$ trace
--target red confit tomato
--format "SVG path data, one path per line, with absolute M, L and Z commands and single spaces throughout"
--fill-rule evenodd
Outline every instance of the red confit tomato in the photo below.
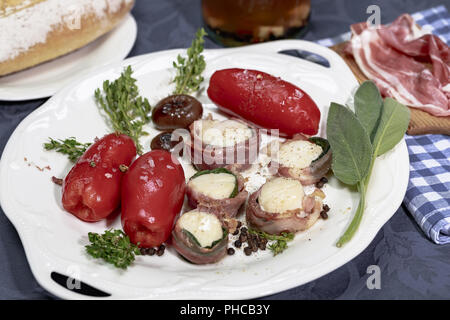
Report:
M 171 234 L 174 219 L 181 209 L 183 204 L 185 189 L 185 178 L 183 168 L 176 159 L 172 159 L 171 153 L 164 150 L 153 150 L 139 157 L 131 166 L 124 177 L 122 187 L 122 209 L 121 218 L 123 229 L 133 243 L 145 248 L 158 246 L 167 240 Z
M 119 168 L 120 165 L 129 165 L 136 155 L 136 148 L 132 139 L 126 135 L 113 133 L 105 136 L 97 141 L 82 155 L 66 177 L 63 182 L 62 204 L 65 209 L 83 221 L 95 222 L 105 218 L 118 208 L 120 201 L 121 180 L 124 175 Z
M 240 117 L 260 127 L 270 129 L 279 129 L 282 136 L 292 136 L 297 133 L 312 135 L 317 134 L 320 120 L 320 111 L 309 95 L 296 86 L 281 79 L 260 71 L 234 68 L 216 71 L 211 77 L 209 87 L 207 91 L 209 97 L 223 112 Z

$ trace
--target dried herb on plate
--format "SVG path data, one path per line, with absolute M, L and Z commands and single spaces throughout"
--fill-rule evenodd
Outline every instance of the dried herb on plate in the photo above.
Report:
M 173 67 L 177 70 L 177 74 L 173 82 L 177 85 L 173 94 L 190 94 L 199 90 L 200 84 L 204 80 L 202 73 L 206 67 L 206 63 L 202 54 L 204 47 L 204 37 L 206 33 L 203 28 L 198 30 L 190 48 L 187 49 L 187 57 L 177 56 L 177 61 L 173 61 Z
M 332 168 L 335 176 L 342 182 L 349 185 L 356 186 L 360 195 L 360 201 L 354 216 L 348 228 L 338 241 L 336 245 L 340 247 L 349 241 L 356 232 L 362 219 L 366 203 L 366 193 L 374 163 L 377 157 L 392 149 L 403 137 L 409 124 L 410 112 L 407 107 L 390 98 L 382 99 L 378 89 L 372 81 L 366 81 L 360 86 L 355 94 L 355 112 L 344 106 L 335 103 L 331 104 L 328 116 L 327 125 L 328 138 L 333 153 Z
M 54 150 L 57 152 L 67 155 L 72 162 L 76 162 L 84 153 L 91 144 L 92 143 L 81 143 L 77 141 L 74 137 L 71 137 L 63 140 L 59 139 L 57 140 L 50 138 L 48 143 L 44 143 L 45 150 Z
M 94 233 L 90 232 L 88 235 L 91 244 L 86 246 L 85 247 L 88 254 L 95 258 L 100 258 L 118 268 L 125 269 L 135 260 L 135 256 L 141 254 L 141 253 L 137 245 L 131 243 L 129 237 L 122 231 L 118 229 L 114 230 L 107 230 L 102 234 Z
M 149 122 L 151 118 L 150 113 L 151 107 L 147 99 L 140 96 L 138 88 L 136 84 L 136 79 L 132 77 L 133 70 L 129 65 L 122 73 L 119 78 L 112 82 L 108 80 L 104 81 L 102 91 L 98 88 L 95 92 L 95 99 L 108 116 L 114 131 L 125 134 L 133 139 L 137 148 L 138 154 L 143 154 L 143 149 L 139 141 L 139 137 L 149 134 L 143 130 L 143 126 Z
M 281 253 L 286 249 L 288 248 L 287 242 L 292 241 L 294 238 L 294 233 L 283 232 L 279 235 L 272 235 L 265 232 L 251 229 L 247 230 L 250 234 L 254 234 L 260 237 L 268 240 L 273 242 L 268 245 L 269 250 L 271 250 L 274 256 Z

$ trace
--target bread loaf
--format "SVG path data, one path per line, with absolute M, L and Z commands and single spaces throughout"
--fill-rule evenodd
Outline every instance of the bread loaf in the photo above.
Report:
M 6 0 L 2 0 L 0 4 L 0 76 L 22 70 L 50 60 L 80 48 L 86 45 L 114 28 L 131 9 L 133 5 L 134 0 Z

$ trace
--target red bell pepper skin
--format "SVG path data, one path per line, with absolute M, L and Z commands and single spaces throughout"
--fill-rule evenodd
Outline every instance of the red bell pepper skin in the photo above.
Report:
M 119 168 L 120 164 L 128 166 L 136 156 L 136 148 L 132 139 L 126 135 L 113 133 L 105 136 L 92 144 L 80 158 L 63 181 L 63 187 L 62 202 L 64 209 L 71 213 L 83 221 L 94 222 L 101 220 L 107 217 L 119 207 L 120 201 L 121 180 L 124 175 Z
M 317 135 L 321 114 L 317 106 L 310 96 L 298 87 L 281 79 L 260 71 L 234 68 L 219 70 L 212 75 L 207 92 L 210 99 L 224 112 L 239 117 L 260 127 L 268 129 L 280 129 L 280 135 L 289 137 L 299 133 L 310 135 Z
M 171 234 L 174 220 L 180 211 L 183 205 L 185 190 L 185 178 L 183 168 L 176 159 L 172 159 L 171 153 L 164 150 L 153 150 L 139 157 L 130 167 L 123 179 L 121 199 L 122 199 L 122 207 L 121 220 L 124 231 L 129 237 L 132 242 L 144 248 L 154 247 L 158 246 L 167 240 Z

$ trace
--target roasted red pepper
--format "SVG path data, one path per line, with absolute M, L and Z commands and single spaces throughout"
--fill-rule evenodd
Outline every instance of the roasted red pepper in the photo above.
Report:
M 131 166 L 124 177 L 122 187 L 122 212 L 121 217 L 123 229 L 133 243 L 145 248 L 158 246 L 169 238 L 173 227 L 174 218 L 180 211 L 183 204 L 185 191 L 185 178 L 183 168 L 176 159 L 172 159 L 172 155 L 168 151 L 160 150 L 153 150 L 139 157 Z
M 216 71 L 211 77 L 209 87 L 207 91 L 209 98 L 225 113 L 236 115 L 260 127 L 270 129 L 279 129 L 282 136 L 292 136 L 297 133 L 312 135 L 317 134 L 320 120 L 320 111 L 309 95 L 296 86 L 281 79 L 260 71 L 233 68 Z
M 105 218 L 118 208 L 120 201 L 120 197 L 121 181 L 124 174 L 119 167 L 122 165 L 128 166 L 136 155 L 136 148 L 132 139 L 126 135 L 113 133 L 105 136 L 94 143 L 79 159 L 64 180 L 63 187 L 62 204 L 65 209 L 83 221 L 94 222 Z

